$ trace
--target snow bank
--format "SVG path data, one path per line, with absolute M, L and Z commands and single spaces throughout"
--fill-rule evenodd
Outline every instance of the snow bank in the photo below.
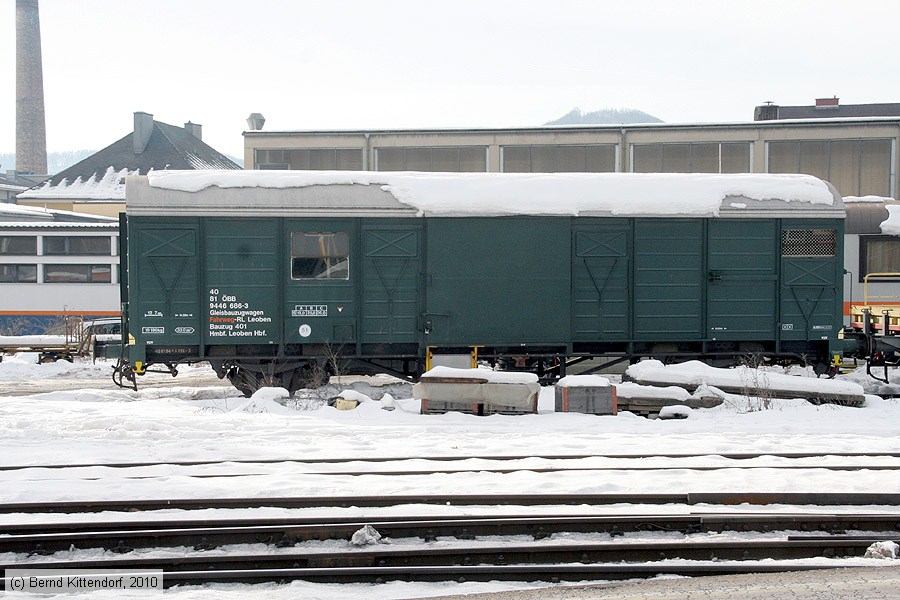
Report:
M 774 390 L 790 392 L 817 392 L 823 394 L 864 395 L 864 389 L 855 382 L 786 375 L 760 369 L 752 369 L 744 366 L 731 369 L 712 367 L 696 360 L 667 366 L 656 360 L 646 360 L 628 367 L 626 375 L 638 381 L 669 383 L 684 385 L 706 385 L 725 388 L 737 388 L 759 386 L 763 385 Z
M 0 381 L 24 381 L 68 376 L 108 378 L 111 374 L 110 366 L 105 362 L 94 363 L 89 359 L 76 358 L 73 363 L 62 360 L 50 363 L 38 364 L 38 353 L 20 353 L 12 355 L 6 355 L 0 363 Z

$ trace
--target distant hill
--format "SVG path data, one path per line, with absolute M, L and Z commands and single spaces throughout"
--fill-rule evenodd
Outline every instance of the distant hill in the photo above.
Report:
M 50 175 L 55 174 L 84 159 L 88 156 L 96 152 L 96 150 L 76 150 L 70 151 L 52 152 L 48 153 L 48 169 Z M 0 174 L 10 170 L 15 170 L 15 153 L 0 153 Z
M 623 124 L 646 123 L 662 123 L 662 120 L 639 110 L 625 108 L 621 109 L 607 108 L 585 113 L 576 107 L 571 111 L 558 119 L 545 123 L 545 125 L 566 125 L 589 124 Z

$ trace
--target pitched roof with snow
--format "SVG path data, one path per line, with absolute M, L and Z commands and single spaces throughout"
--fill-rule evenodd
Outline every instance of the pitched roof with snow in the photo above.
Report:
M 55 175 L 43 183 L 19 195 L 20 199 L 70 198 L 79 199 L 125 201 L 124 176 L 129 175 L 146 174 L 152 170 L 172 169 L 185 170 L 203 170 L 207 169 L 238 170 L 240 166 L 223 154 L 217 151 L 186 129 L 153 120 L 153 127 L 149 140 L 141 153 L 135 152 L 132 132 L 112 144 Z
M 42 208 L 0 203 L 0 227 L 23 226 L 27 225 L 56 226 L 79 226 L 83 225 L 98 226 L 118 226 L 118 219 L 109 217 Z

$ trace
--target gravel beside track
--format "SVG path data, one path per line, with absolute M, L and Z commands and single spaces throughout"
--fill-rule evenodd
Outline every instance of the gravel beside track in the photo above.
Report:
M 857 568 L 799 572 L 718 576 L 700 578 L 613 583 L 587 586 L 571 586 L 482 594 L 474 594 L 432 597 L 427 600 L 717 600 L 722 599 L 745 600 L 771 600 L 788 598 L 795 600 L 895 600 L 900 589 L 900 566 L 880 568 Z

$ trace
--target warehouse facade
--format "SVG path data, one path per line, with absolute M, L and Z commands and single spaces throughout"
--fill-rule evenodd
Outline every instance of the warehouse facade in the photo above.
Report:
M 782 173 L 806 173 L 832 182 L 843 196 L 867 196 L 898 197 L 898 143 L 900 139 L 900 116 L 878 117 L 831 117 L 763 120 L 743 123 L 618 125 L 485 129 L 359 130 L 353 131 L 249 131 L 244 133 L 246 169 L 258 169 L 487 172 Z

